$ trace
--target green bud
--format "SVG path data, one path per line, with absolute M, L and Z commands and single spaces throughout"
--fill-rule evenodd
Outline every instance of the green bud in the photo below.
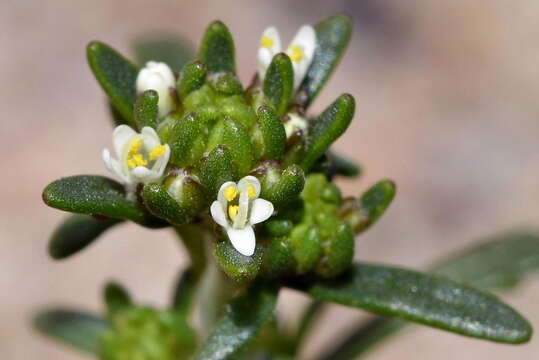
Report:
M 285 237 L 275 237 L 266 245 L 262 265 L 262 271 L 265 277 L 271 278 L 275 278 L 280 276 L 287 272 L 291 267 L 293 259 L 290 245 Z
M 302 166 L 305 170 L 309 170 L 316 160 L 322 156 L 326 152 L 333 142 L 341 136 L 348 127 L 353 117 L 355 109 L 355 99 L 349 94 L 342 95 L 321 114 L 309 123 L 306 150 L 305 156 L 301 162 Z
M 220 111 L 222 115 L 227 116 L 227 115 L 234 119 L 238 121 L 249 131 L 256 123 L 256 113 L 250 105 L 247 105 L 241 96 L 227 96 L 229 97 L 220 98 L 216 99 L 216 104 Z
M 268 68 L 264 81 L 263 88 L 265 96 L 269 99 L 270 103 L 274 106 L 278 115 L 283 115 L 287 110 L 293 90 L 294 80 L 294 72 L 290 58 L 284 53 L 276 54 Z
M 221 268 L 229 277 L 238 282 L 242 283 L 251 281 L 257 276 L 261 266 L 264 251 L 258 243 L 253 256 L 245 256 L 241 254 L 231 245 L 229 241 L 222 241 L 216 244 L 214 254 L 217 261 Z
M 179 78 L 177 82 L 177 89 L 179 97 L 182 101 L 190 94 L 194 91 L 199 89 L 203 85 L 206 78 L 206 73 L 207 69 L 205 64 L 199 61 L 194 61 L 186 64 L 181 70 Z
M 230 153 L 227 147 L 223 145 L 219 145 L 210 152 L 207 156 L 202 159 L 199 169 L 200 169 L 200 180 L 207 196 L 207 200 L 210 201 L 216 199 L 219 188 L 224 183 L 228 181 L 232 181 L 238 178 L 236 168 L 234 167 Z
M 158 93 L 154 90 L 150 89 L 143 92 L 137 99 L 134 106 L 134 117 L 136 125 L 139 130 L 146 126 L 153 127 L 151 128 L 157 129 L 158 121 L 158 102 L 159 98 Z
M 208 81 L 213 88 L 216 92 L 225 95 L 235 95 L 243 93 L 243 87 L 239 79 L 232 73 L 215 73 L 209 76 Z
M 245 175 L 250 171 L 252 163 L 252 150 L 250 140 L 250 138 L 243 125 L 237 121 L 229 117 L 223 117 L 213 128 L 210 134 L 206 151 L 210 151 L 219 145 L 224 145 L 228 148 L 233 163 L 238 171 L 238 176 L 241 177 Z
M 316 273 L 326 278 L 335 277 L 350 267 L 353 259 L 354 251 L 354 233 L 348 224 L 343 223 L 334 228 L 333 227 L 333 232 L 323 243 L 323 255 L 320 260 L 315 269 Z
M 286 139 L 286 135 L 284 127 L 276 112 L 270 106 L 262 106 L 258 108 L 257 121 L 257 127 L 253 136 L 253 144 L 257 150 L 257 158 L 262 158 L 276 160 L 280 159 L 285 149 Z
M 214 101 L 216 95 L 212 87 L 207 84 L 203 84 L 199 89 L 195 90 L 190 93 L 186 97 L 182 98 L 182 103 L 184 107 L 187 111 L 198 111 L 203 108 L 207 106 L 213 105 Z
M 297 265 L 297 272 L 301 274 L 309 272 L 317 263 L 321 255 L 322 251 L 320 234 L 318 228 L 308 223 L 296 226 L 292 231 L 290 235 L 290 244 L 292 249 L 292 253 Z
M 200 60 L 206 64 L 209 72 L 215 73 L 220 72 L 228 72 L 235 73 L 235 51 L 233 39 L 227 27 L 221 21 L 213 21 L 208 27 L 203 38 L 199 54 Z

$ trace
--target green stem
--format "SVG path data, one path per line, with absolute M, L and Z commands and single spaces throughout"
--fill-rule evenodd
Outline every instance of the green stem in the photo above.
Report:
M 202 274 L 207 266 L 206 241 L 206 231 L 201 226 L 190 224 L 179 226 L 174 227 L 189 255 L 192 265 L 192 267 L 195 277 L 199 278 Z

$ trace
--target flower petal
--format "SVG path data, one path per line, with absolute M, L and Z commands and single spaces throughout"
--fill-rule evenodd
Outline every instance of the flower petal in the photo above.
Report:
M 264 199 L 258 198 L 253 201 L 251 209 L 250 220 L 249 218 L 251 224 L 256 224 L 264 221 L 268 219 L 273 214 L 274 208 L 273 204 L 269 201 Z
M 150 151 L 157 146 L 161 145 L 161 142 L 159 137 L 155 130 L 152 128 L 147 126 L 142 128 L 141 133 L 143 137 L 142 139 L 143 141 L 144 147 L 149 151 Z
M 129 142 L 132 137 L 138 135 L 132 128 L 127 125 L 123 124 L 116 127 L 113 132 L 113 144 L 117 157 L 121 159 L 125 145 Z
M 274 56 L 281 51 L 281 44 L 279 34 L 277 29 L 273 26 L 265 29 L 261 37 L 259 50 L 257 56 L 257 68 L 258 74 L 261 80 L 263 80 L 265 76 L 266 71 L 270 64 Z
M 223 227 L 227 229 L 229 228 L 229 225 L 227 221 L 226 215 L 219 201 L 214 201 L 210 207 L 210 212 L 213 219 L 216 223 Z
M 260 182 L 256 177 L 249 175 L 248 175 L 239 180 L 238 185 L 238 189 L 240 193 L 247 190 L 248 185 L 253 185 L 253 186 L 255 190 L 255 197 L 258 197 L 260 193 L 261 187 Z
M 236 186 L 236 183 L 231 181 L 229 181 L 224 183 L 223 183 L 219 189 L 217 196 L 217 200 L 220 202 L 224 212 L 226 213 L 227 209 L 227 203 L 228 203 L 224 195 L 224 190 L 229 186 Z
M 131 172 L 133 176 L 134 177 L 141 182 L 147 183 L 148 182 L 156 180 L 160 177 L 156 175 L 156 174 L 149 169 L 143 166 L 136 166 Z
M 175 84 L 175 78 L 173 73 L 169 66 L 161 62 L 150 61 L 146 63 L 143 69 L 140 70 L 137 76 L 136 83 L 137 92 L 140 93 L 148 89 L 152 89 L 158 92 L 159 98 L 158 102 L 159 114 L 161 116 L 165 116 L 171 111 L 174 106 L 174 102 L 170 92 L 170 88 L 173 88 Z
M 159 178 L 163 176 L 164 172 L 169 160 L 171 151 L 169 145 L 165 143 L 165 150 L 164 154 L 157 159 L 151 169 L 151 171 L 156 173 L 156 174 Z
M 307 71 L 311 64 L 316 46 L 316 33 L 313 27 L 309 25 L 303 25 L 298 31 L 287 49 L 287 54 L 291 56 L 293 47 L 301 47 L 303 55 L 300 61 L 293 61 L 294 75 L 294 88 L 297 89 L 303 80 L 304 76 L 306 75 Z
M 122 168 L 116 159 L 112 158 L 109 150 L 107 149 L 103 149 L 102 154 L 102 158 L 104 162 L 107 169 L 111 172 L 117 176 L 123 181 L 127 184 L 129 182 L 129 178 L 127 174 L 123 173 Z
M 245 256 L 253 256 L 256 245 L 256 240 L 254 232 L 252 226 L 247 226 L 242 229 L 238 229 L 230 228 L 227 229 L 227 234 L 232 244 L 236 250 Z

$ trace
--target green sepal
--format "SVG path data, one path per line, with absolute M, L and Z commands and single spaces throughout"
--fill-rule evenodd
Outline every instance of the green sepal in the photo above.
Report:
M 164 62 L 174 71 L 180 71 L 187 62 L 195 58 L 195 52 L 191 43 L 185 39 L 173 33 L 148 33 L 136 38 L 131 45 L 137 63 L 141 66 L 150 61 Z
M 294 81 L 294 72 L 290 58 L 284 53 L 280 53 L 274 56 L 267 70 L 263 85 L 263 90 L 266 97 L 275 108 L 277 113 L 279 116 L 285 114 L 291 99 Z
M 304 274 L 312 270 L 320 258 L 322 251 L 321 238 L 319 229 L 311 224 L 300 224 L 294 228 L 290 234 L 289 239 L 292 252 L 296 265 L 296 270 L 298 274 Z
M 108 96 L 111 102 L 118 111 L 130 126 L 135 127 L 133 115 L 133 106 L 135 101 L 136 81 L 138 70 L 134 65 L 112 48 L 105 44 L 97 41 L 93 41 L 87 45 L 87 60 L 98 82 Z
M 340 277 L 325 281 L 308 281 L 294 286 L 307 292 L 317 300 L 333 302 L 343 305 L 360 308 L 386 316 L 392 316 L 472 337 L 498 342 L 518 344 L 528 341 L 533 333 L 530 324 L 516 311 L 493 296 L 468 286 L 447 279 L 406 269 L 361 263 L 356 264 L 347 272 Z
M 142 193 L 143 200 L 145 205 L 151 213 L 160 218 L 165 220 L 170 223 L 176 225 L 181 225 L 190 222 L 198 212 L 203 203 L 203 198 L 194 199 L 193 197 L 188 195 L 180 202 L 171 196 L 164 185 L 153 183 L 144 186 Z M 182 186 L 190 186 L 193 180 L 187 180 L 189 181 Z M 187 195 L 190 191 L 184 188 L 183 193 Z M 195 188 L 197 185 L 193 185 Z
M 177 82 L 177 90 L 179 97 L 182 101 L 191 93 L 196 90 L 197 90 L 204 84 L 206 77 L 207 68 L 205 64 L 197 60 L 185 65 L 181 71 L 179 78 Z
M 366 230 L 380 218 L 385 212 L 393 200 L 396 193 L 396 186 L 394 182 L 390 180 L 382 180 L 377 183 L 367 190 L 358 200 L 354 199 L 347 199 L 341 207 L 340 212 L 343 220 L 350 224 L 355 233 L 360 233 Z
M 266 244 L 262 263 L 262 268 L 261 273 L 267 278 L 276 278 L 288 273 L 293 264 L 292 250 L 289 242 L 286 237 L 282 236 L 271 238 L 268 244 Z
M 200 173 L 199 177 L 207 195 L 207 200 L 211 201 L 217 198 L 217 194 L 219 189 L 222 184 L 228 181 L 233 181 L 238 178 L 237 171 L 232 162 L 232 158 L 227 147 L 222 145 L 219 145 L 212 150 L 207 156 L 203 158 L 199 167 Z
M 255 338 L 261 329 L 272 317 L 277 301 L 278 289 L 268 286 L 256 284 L 249 288 L 242 294 L 232 300 L 226 307 L 224 313 L 215 326 L 200 350 L 195 357 L 196 360 L 230 360 L 239 358 L 247 347 Z
M 244 256 L 237 251 L 228 240 L 216 243 L 214 253 L 217 262 L 223 271 L 231 278 L 237 282 L 242 283 L 252 281 L 258 275 L 262 261 L 264 249 L 258 244 L 256 245 L 255 252 L 252 256 Z
M 207 146 L 207 151 L 210 151 L 219 145 L 225 145 L 229 151 L 231 159 L 237 170 L 240 177 L 246 175 L 251 169 L 252 162 L 253 158 L 250 138 L 244 126 L 239 122 L 227 116 L 218 121 L 211 131 Z
M 355 107 L 355 100 L 350 94 L 343 94 L 320 115 L 309 122 L 305 156 L 301 164 L 305 170 L 309 170 L 314 163 L 319 158 L 328 150 L 332 143 L 340 137 L 348 127 L 354 115 Z
M 180 167 L 190 165 L 197 161 L 202 154 L 202 151 L 198 151 L 194 145 L 198 137 L 203 136 L 203 123 L 197 113 L 190 112 L 179 118 L 175 118 L 170 133 L 168 143 L 171 149 L 171 154 L 169 162 Z
M 100 219 L 89 215 L 81 214 L 75 214 L 70 216 L 61 223 L 52 235 L 49 241 L 48 248 L 49 255 L 56 260 L 64 259 L 74 254 L 83 249 L 94 241 L 104 232 L 113 226 L 122 222 L 120 219 Z
M 137 99 L 134 105 L 134 119 L 138 129 L 140 130 L 144 127 L 148 126 L 157 129 L 158 121 L 158 103 L 159 97 L 158 93 L 154 90 L 150 89 L 143 92 Z
M 213 73 L 222 72 L 228 72 L 235 73 L 235 49 L 233 39 L 227 27 L 221 21 L 213 21 L 208 27 L 203 38 L 199 52 L 199 59 L 207 65 L 208 71 Z
M 111 318 L 117 313 L 132 306 L 132 301 L 130 296 L 126 289 L 117 282 L 108 282 L 105 286 L 103 290 L 103 296 L 106 307 L 107 313 L 109 318 Z
M 219 73 L 215 73 L 208 77 L 208 82 L 217 93 L 228 96 L 242 94 L 243 92 L 243 86 L 238 78 L 232 73 L 226 73 L 223 72 Z
M 354 233 L 348 224 L 340 224 L 333 235 L 332 235 L 323 243 L 323 254 L 315 269 L 315 272 L 325 278 L 331 278 L 340 274 L 346 270 L 351 266 L 354 254 Z
M 280 119 L 274 110 L 268 106 L 262 106 L 258 108 L 257 117 L 257 132 L 259 136 L 253 135 L 253 145 L 258 143 L 257 150 L 257 157 L 260 158 L 276 160 L 280 159 L 284 152 L 286 143 L 286 133 L 283 125 Z
M 344 15 L 336 15 L 328 18 L 315 26 L 316 36 L 316 42 L 317 42 L 313 59 L 309 69 L 302 83 L 299 88 L 297 99 L 297 103 L 304 108 L 308 107 L 323 87 L 327 81 L 346 50 L 352 34 L 352 24 L 350 19 Z
M 135 202 L 126 199 L 125 189 L 123 185 L 111 179 L 102 176 L 84 175 L 62 178 L 51 183 L 44 190 L 42 196 L 44 201 L 47 205 L 58 209 L 75 213 L 103 216 L 113 218 L 130 220 L 147 227 L 159 227 L 166 226 L 163 222 L 153 216 L 142 206 Z
M 105 320 L 92 314 L 66 309 L 54 308 L 37 313 L 33 320 L 34 327 L 42 334 L 89 354 L 97 355 L 99 351 L 99 343 L 102 336 L 110 327 L 109 323 Z
M 303 169 L 296 165 L 291 165 L 281 172 L 280 169 L 268 169 L 268 173 L 262 180 L 262 184 L 261 197 L 273 203 L 276 208 L 282 207 L 298 198 L 305 185 L 305 177 Z

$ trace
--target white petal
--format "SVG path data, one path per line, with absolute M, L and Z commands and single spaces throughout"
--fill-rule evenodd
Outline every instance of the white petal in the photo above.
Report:
M 158 92 L 159 98 L 158 102 L 159 114 L 161 116 L 165 116 L 171 111 L 174 106 L 174 102 L 170 91 L 175 85 L 175 78 L 173 72 L 165 63 L 150 61 L 145 66 L 137 75 L 136 84 L 137 92 L 142 92 L 149 89 L 152 89 Z
M 157 159 L 151 169 L 152 172 L 156 173 L 156 176 L 159 178 L 163 176 L 165 170 L 169 160 L 171 151 L 169 145 L 165 143 L 165 150 L 164 154 Z
M 238 185 L 238 190 L 241 192 L 247 190 L 248 185 L 253 185 L 253 186 L 255 190 L 255 197 L 258 197 L 260 193 L 261 187 L 260 182 L 256 177 L 249 175 L 248 175 L 239 180 Z
M 267 37 L 273 41 L 273 45 L 269 48 L 274 54 L 276 54 L 281 51 L 281 45 L 279 33 L 276 27 L 272 26 L 270 26 L 263 31 L 262 36 L 266 36 Z
M 210 207 L 210 212 L 212 217 L 216 223 L 225 228 L 229 228 L 229 225 L 227 221 L 226 215 L 219 201 L 214 201 Z
M 217 199 L 221 205 L 223 209 L 223 210 L 226 214 L 227 208 L 227 203 L 228 203 L 224 195 L 224 190 L 229 186 L 236 186 L 238 185 L 234 182 L 230 181 L 223 183 L 220 188 L 217 195 Z
M 303 25 L 298 31 L 287 49 L 287 52 L 290 56 L 290 48 L 293 46 L 300 46 L 303 51 L 303 58 L 298 62 L 293 62 L 294 74 L 294 88 L 297 89 L 303 80 L 304 76 L 306 75 L 307 71 L 311 64 L 316 46 L 316 33 L 313 27 L 309 25 Z
M 145 148 L 149 151 L 150 151 L 155 147 L 161 145 L 161 142 L 159 137 L 155 130 L 153 128 L 146 126 L 141 131 L 142 136 L 143 134 L 143 141 Z
M 256 240 L 254 232 L 252 226 L 247 226 L 242 229 L 227 228 L 227 234 L 232 244 L 236 250 L 245 256 L 253 256 L 256 245 Z
M 129 177 L 124 173 L 123 172 L 121 167 L 117 160 L 111 157 L 110 151 L 107 149 L 103 149 L 102 153 L 102 157 L 106 167 L 111 172 L 117 176 L 123 181 L 126 183 L 130 182 L 129 181 Z
M 121 159 L 125 145 L 129 142 L 132 137 L 137 135 L 136 131 L 127 125 L 119 125 L 114 129 L 113 134 L 113 145 L 117 156 Z
M 258 198 L 253 201 L 251 209 L 250 219 L 250 223 L 254 225 L 255 224 L 262 222 L 268 219 L 273 213 L 274 209 L 273 204 L 269 201 L 264 199 Z
M 277 29 L 273 26 L 265 29 L 261 37 L 261 43 L 264 36 L 272 40 L 273 44 L 269 47 L 265 47 L 260 45 L 257 56 L 257 69 L 260 79 L 263 80 L 265 76 L 266 71 L 270 64 L 274 56 L 281 51 L 281 44 L 279 34 Z
M 268 48 L 264 48 L 260 47 L 258 51 L 257 58 L 257 69 L 258 75 L 261 81 L 263 81 L 265 77 L 266 72 L 270 64 L 273 57 L 272 58 L 272 53 Z
M 147 183 L 155 180 L 159 177 L 156 174 L 149 169 L 143 166 L 136 166 L 131 172 L 133 176 L 141 182 Z

